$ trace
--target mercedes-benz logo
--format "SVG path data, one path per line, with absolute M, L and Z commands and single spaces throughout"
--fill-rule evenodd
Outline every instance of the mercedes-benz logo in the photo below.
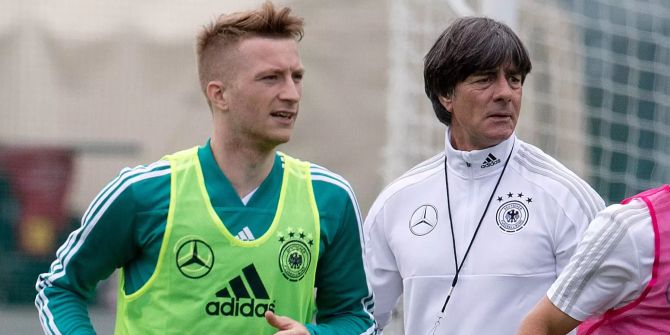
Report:
M 429 233 L 434 229 L 438 222 L 437 211 L 434 206 L 430 205 L 422 205 L 414 211 L 409 223 L 409 228 L 412 233 L 418 236 L 425 235 Z
M 179 247 L 176 254 L 176 265 L 180 272 L 185 276 L 189 278 L 195 279 L 203 277 L 210 272 L 214 264 L 214 254 L 212 249 L 208 244 L 201 240 L 197 239 L 186 240 L 183 244 L 182 243 Z

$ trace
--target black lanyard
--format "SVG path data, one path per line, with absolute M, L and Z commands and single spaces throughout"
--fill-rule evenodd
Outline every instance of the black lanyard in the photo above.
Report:
M 451 233 L 454 258 L 456 272 L 451 284 L 448 294 L 442 307 L 441 312 L 433 328 L 434 332 L 441 321 L 439 320 L 445 316 L 445 310 L 454 289 L 458 281 L 459 274 L 469 253 L 493 198 L 504 174 L 511 157 L 514 147 L 514 143 L 513 141 L 512 148 L 509 153 L 502 170 L 485 208 L 479 221 L 473 236 L 459 265 L 456 252 L 456 247 L 454 230 L 453 226 L 451 208 L 450 203 L 447 167 L 447 156 L 445 151 L 444 171 L 445 175 L 445 183 L 447 203 Z

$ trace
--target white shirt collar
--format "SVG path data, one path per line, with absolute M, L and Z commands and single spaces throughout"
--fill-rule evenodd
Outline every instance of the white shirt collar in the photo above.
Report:
M 492 147 L 480 150 L 464 151 L 454 149 L 450 141 L 450 127 L 447 127 L 445 134 L 445 153 L 447 157 L 447 161 L 450 168 L 462 176 L 473 177 L 483 176 L 502 169 L 516 139 L 515 132 L 507 139 L 500 143 Z

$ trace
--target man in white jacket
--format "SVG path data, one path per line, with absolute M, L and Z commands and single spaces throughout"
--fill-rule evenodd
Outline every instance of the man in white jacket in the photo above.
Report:
M 504 24 L 488 18 L 470 17 L 458 19 L 443 32 L 426 56 L 424 69 L 425 89 L 439 120 L 446 125 L 445 150 L 415 167 L 386 187 L 372 206 L 364 225 L 367 273 L 375 295 L 375 317 L 382 329 L 388 322 L 391 312 L 402 294 L 404 298 L 405 334 L 514 334 L 522 318 L 544 294 L 568 261 L 586 226 L 605 205 L 601 197 L 582 179 L 537 148 L 518 139 L 514 133 L 520 111 L 523 83 L 532 66 L 526 48 L 514 32 Z

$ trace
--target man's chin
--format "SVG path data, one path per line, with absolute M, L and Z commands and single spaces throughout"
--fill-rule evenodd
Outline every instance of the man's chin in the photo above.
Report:
M 510 137 L 513 133 L 515 129 L 515 125 L 511 123 L 506 123 L 506 124 L 493 128 L 495 129 L 490 129 L 490 137 L 502 140 L 504 140 Z
M 292 136 L 292 132 L 286 132 L 288 133 L 277 134 L 275 138 L 275 139 L 278 143 L 283 144 L 289 142 Z
M 269 146 L 276 147 L 278 146 L 289 142 L 291 137 L 291 134 L 284 134 L 280 135 L 276 135 L 268 138 L 267 142 Z
M 513 132 L 514 131 L 507 131 L 503 132 L 497 132 L 488 136 L 489 141 L 490 139 L 489 146 L 494 146 L 503 142 L 512 136 Z

